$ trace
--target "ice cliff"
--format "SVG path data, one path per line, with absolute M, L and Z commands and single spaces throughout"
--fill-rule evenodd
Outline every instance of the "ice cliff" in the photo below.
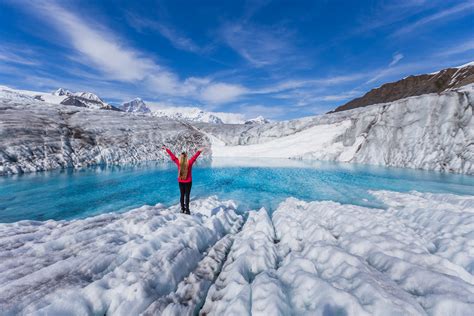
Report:
M 469 85 L 462 88 L 437 94 L 430 94 L 402 99 L 397 101 L 346 111 L 294 120 L 255 126 L 227 126 L 226 128 L 201 124 L 196 126 L 210 137 L 213 143 L 213 155 L 233 157 L 267 157 L 315 159 L 423 169 L 470 174 L 474 174 L 474 123 L 473 116 L 474 94 L 474 85 Z
M 69 167 L 79 167 L 96 164 L 120 164 L 150 160 L 161 160 L 167 158 L 161 148 L 163 144 L 174 150 L 187 150 L 191 152 L 200 146 L 208 145 L 208 139 L 189 125 L 168 119 L 143 116 L 135 116 L 123 112 L 99 110 L 77 107 L 50 104 L 26 98 L 0 99 L 0 175 L 6 174 L 37 171 Z

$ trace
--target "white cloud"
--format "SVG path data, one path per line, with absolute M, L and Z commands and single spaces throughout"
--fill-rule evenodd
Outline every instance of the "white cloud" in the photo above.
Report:
M 89 21 L 84 21 L 52 0 L 41 4 L 32 2 L 29 10 L 35 14 L 39 14 L 48 22 L 53 24 L 64 37 L 63 41 L 67 39 L 78 53 L 82 63 L 103 73 L 108 80 L 127 82 L 141 82 L 149 91 L 179 97 L 186 97 L 218 104 L 233 101 L 248 91 L 240 85 L 212 81 L 207 78 L 196 78 L 192 77 L 181 81 L 176 74 L 155 62 L 152 58 L 141 52 L 132 48 L 119 39 L 116 35 L 99 24 Z M 181 45 L 187 45 L 185 40 L 181 40 Z M 167 33 L 171 38 L 172 34 L 168 29 Z
M 225 103 L 236 100 L 240 96 L 248 92 L 247 89 L 241 86 L 223 83 L 216 83 L 208 86 L 203 89 L 201 94 L 201 98 L 205 101 L 213 103 Z
M 470 51 L 474 50 L 474 40 L 466 40 L 466 41 L 453 45 L 452 48 L 442 50 L 442 51 L 435 55 L 442 57 L 451 56 L 461 54 Z
M 404 58 L 404 55 L 400 53 L 395 53 L 392 57 L 392 59 L 387 68 L 376 70 L 374 74 L 367 82 L 367 83 L 371 83 L 386 76 L 397 72 L 399 70 L 392 68 L 396 65 L 397 65 L 400 60 Z
M 25 56 L 16 52 L 14 52 L 10 49 L 8 48 L 0 47 L 0 61 L 4 61 L 2 62 L 17 64 L 31 66 L 39 65 L 41 63 L 35 59 L 28 56 Z
M 326 87 L 332 85 L 341 84 L 356 81 L 367 77 L 367 73 L 362 72 L 360 73 L 356 73 L 345 75 L 335 76 L 322 78 L 299 80 L 294 79 L 285 81 L 277 82 L 276 84 L 265 87 L 258 89 L 254 89 L 251 93 L 258 94 L 269 94 L 298 89 L 303 88 L 309 88 L 313 89 L 317 88 Z
M 165 38 L 169 40 L 172 45 L 176 48 L 182 50 L 196 53 L 200 53 L 207 50 L 200 47 L 191 39 L 187 37 L 177 30 L 170 26 L 156 21 L 144 18 L 141 16 L 138 17 L 130 13 L 127 15 L 127 19 L 132 26 L 138 30 L 148 29 L 152 30 L 157 31 Z
M 446 9 L 438 12 L 427 16 L 418 20 L 399 29 L 391 35 L 398 36 L 413 32 L 427 24 L 433 23 L 448 18 L 452 18 L 453 16 L 460 15 L 468 14 L 472 13 L 472 9 L 474 8 L 474 1 L 467 1 Z
M 392 60 L 389 65 L 389 67 L 391 67 L 395 65 L 403 58 L 404 58 L 404 55 L 400 53 L 397 53 L 393 55 Z
M 48 2 L 45 4 L 35 4 L 35 10 L 56 26 L 59 31 L 63 33 L 77 51 L 89 62 L 96 68 L 99 69 L 110 77 L 122 81 L 129 81 L 142 80 L 152 71 L 158 71 L 162 70 L 151 59 L 128 47 L 122 43 L 110 33 L 103 31 L 99 31 L 100 26 L 90 24 L 82 21 L 75 15 L 53 2 Z
M 259 105 L 244 104 L 239 107 L 239 111 L 244 115 L 246 119 L 251 119 L 260 116 L 271 119 L 277 119 L 283 117 L 290 112 L 296 111 L 295 109 L 289 106 L 271 106 Z
M 296 51 L 291 43 L 290 33 L 285 29 L 276 27 L 271 29 L 263 26 L 254 26 L 249 23 L 243 23 L 239 24 L 227 24 L 222 27 L 220 34 L 225 43 L 251 64 L 256 67 L 261 67 L 278 63 L 279 62 L 293 60 L 298 57 Z

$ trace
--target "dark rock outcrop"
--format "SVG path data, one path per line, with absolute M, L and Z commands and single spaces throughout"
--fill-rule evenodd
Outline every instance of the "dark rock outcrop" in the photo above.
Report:
M 410 76 L 396 82 L 387 83 L 378 88 L 373 89 L 361 97 L 354 99 L 328 113 L 343 111 L 375 104 L 390 102 L 409 97 L 432 93 L 440 93 L 447 90 L 463 86 L 474 82 L 474 65 L 470 64 L 461 68 L 450 68 L 442 70 L 436 73 Z
M 93 108 L 108 110 L 119 111 L 123 111 L 109 104 L 103 102 L 72 95 L 70 95 L 70 96 L 63 100 L 60 104 L 64 105 L 68 105 L 80 107 Z

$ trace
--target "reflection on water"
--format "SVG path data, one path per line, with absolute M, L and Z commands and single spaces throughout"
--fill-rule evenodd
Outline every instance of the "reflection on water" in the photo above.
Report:
M 367 191 L 376 190 L 439 192 L 459 194 L 472 194 L 474 190 L 474 177 L 398 168 L 387 168 L 353 164 L 281 159 L 269 159 L 222 158 L 211 161 L 200 161 L 193 169 L 193 180 L 192 198 L 216 195 L 222 199 L 233 199 L 239 202 L 241 211 L 263 207 L 272 210 L 283 200 L 291 196 L 306 200 L 329 200 L 372 207 L 384 207 Z M 162 203 L 170 205 L 178 202 L 177 170 L 173 163 L 147 162 L 133 165 L 119 166 L 97 166 L 81 169 L 69 169 L 0 177 L 0 222 L 10 222 L 25 219 L 41 220 L 52 219 L 72 219 L 107 212 L 128 210 L 146 204 Z

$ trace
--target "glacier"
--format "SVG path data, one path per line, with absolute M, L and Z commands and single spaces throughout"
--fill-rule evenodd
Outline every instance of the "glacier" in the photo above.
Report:
M 470 85 L 438 94 L 430 94 L 408 98 L 388 103 L 312 117 L 255 126 L 230 126 L 226 128 L 202 124 L 195 125 L 209 136 L 212 143 L 213 157 L 257 157 L 313 159 L 357 163 L 441 171 L 469 174 L 474 174 L 474 121 L 473 116 L 474 94 L 474 85 Z
M 167 208 L 160 204 L 142 207 L 123 213 L 110 213 L 88 218 L 68 221 L 23 221 L 0 225 L 0 310 L 6 315 L 33 313 L 37 314 L 192 315 L 286 315 L 290 314 L 307 315 L 468 315 L 474 307 L 474 196 L 412 192 L 372 191 L 373 196 L 385 203 L 386 209 L 369 208 L 330 201 L 309 202 L 288 197 L 271 215 L 264 209 L 248 211 L 246 216 L 238 214 L 236 201 L 221 201 L 215 197 L 191 201 L 192 216 L 181 214 L 177 205 Z
M 119 164 L 150 160 L 161 160 L 165 157 L 159 149 L 163 143 L 173 149 L 192 151 L 201 146 L 209 146 L 208 155 L 214 157 L 242 157 L 312 159 L 421 169 L 474 175 L 474 122 L 473 118 L 474 84 L 436 94 L 428 94 L 351 110 L 279 122 L 268 122 L 260 120 L 262 124 L 217 124 L 209 117 L 209 123 L 201 122 L 203 113 L 197 111 L 198 121 L 192 122 L 177 118 L 161 117 L 60 105 L 38 100 L 33 92 L 18 91 L 4 88 L 0 89 L 0 175 L 99 164 Z
M 124 112 L 91 109 L 80 107 L 43 103 L 27 96 L 22 95 L 0 100 L 0 175 L 47 170 L 70 167 L 78 168 L 98 164 L 122 164 L 150 160 L 164 160 L 168 158 L 161 148 L 163 144 L 174 150 L 194 152 L 199 147 L 209 146 L 209 141 L 204 135 L 188 124 L 164 118 L 131 115 Z

